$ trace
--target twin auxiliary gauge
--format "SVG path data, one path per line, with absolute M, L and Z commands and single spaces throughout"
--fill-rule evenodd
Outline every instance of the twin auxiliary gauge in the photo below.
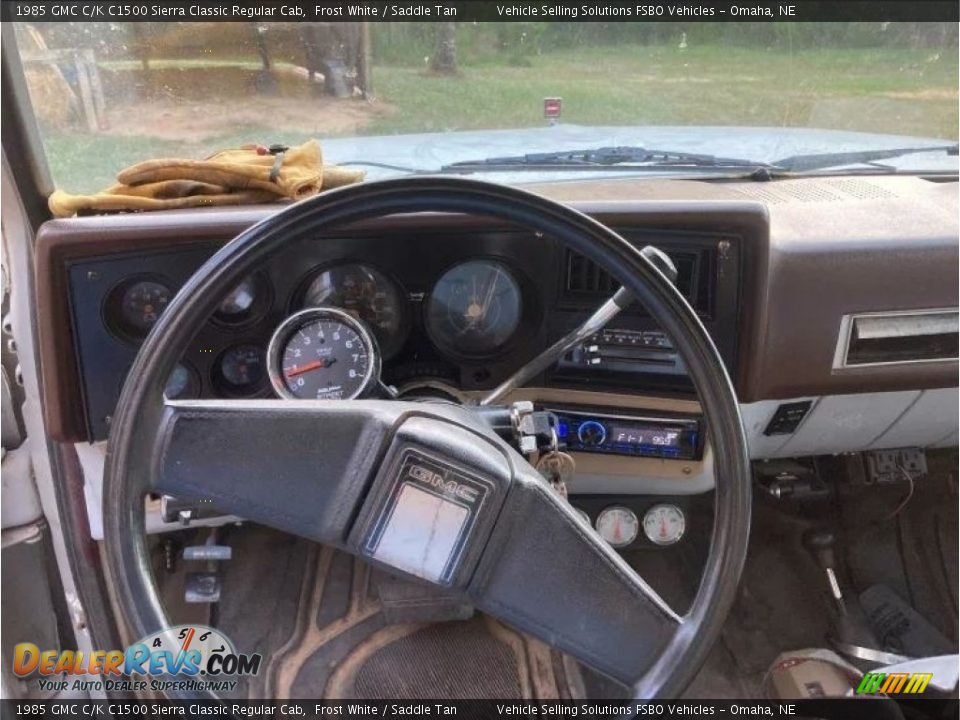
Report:
M 676 504 L 660 503 L 652 506 L 644 513 L 642 521 L 634 511 L 622 505 L 612 505 L 605 508 L 597 515 L 596 522 L 592 523 L 589 514 L 580 508 L 575 508 L 586 522 L 593 525 L 604 540 L 615 549 L 625 549 L 637 540 L 641 527 L 646 538 L 655 545 L 664 547 L 673 545 L 680 541 L 686 531 L 686 519 L 682 510 Z

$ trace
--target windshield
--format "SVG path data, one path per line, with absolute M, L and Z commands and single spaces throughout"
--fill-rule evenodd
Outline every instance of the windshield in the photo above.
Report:
M 768 163 L 783 157 L 950 144 L 958 138 L 958 26 L 954 23 L 442 23 L 79 23 L 17 23 L 16 37 L 30 95 L 55 185 L 72 193 L 93 192 L 113 184 L 118 169 L 152 157 L 203 158 L 220 149 L 246 144 L 299 144 L 312 137 L 321 140 L 326 163 L 363 163 L 370 177 L 420 170 L 434 172 L 449 165 L 493 157 L 626 146 L 711 155 Z M 956 155 L 942 152 L 919 152 L 874 162 L 870 168 L 956 172 Z M 497 167 L 472 166 L 463 172 L 495 172 Z M 549 175 L 564 167 L 537 169 Z

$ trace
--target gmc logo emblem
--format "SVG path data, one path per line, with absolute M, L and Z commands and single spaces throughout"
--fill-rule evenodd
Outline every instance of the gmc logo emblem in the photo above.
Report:
M 462 499 L 472 504 L 477 500 L 477 491 L 469 486 L 451 479 L 446 479 L 440 474 L 419 465 L 412 465 L 409 470 L 410 476 L 415 479 L 446 494 Z

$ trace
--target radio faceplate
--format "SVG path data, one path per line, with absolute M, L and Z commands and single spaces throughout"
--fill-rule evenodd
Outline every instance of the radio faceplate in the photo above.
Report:
M 558 417 L 558 435 L 561 446 L 570 451 L 682 460 L 700 460 L 702 453 L 702 417 L 696 416 L 630 414 L 583 408 L 546 407 Z

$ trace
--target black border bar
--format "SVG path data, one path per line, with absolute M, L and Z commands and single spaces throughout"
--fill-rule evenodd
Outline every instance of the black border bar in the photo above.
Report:
M 447 21 L 470 22 L 794 22 L 960 22 L 960 4 L 955 0 L 741 0 L 662 1 L 656 0 L 611 0 L 601 1 L 551 0 L 363 0 L 352 2 L 321 0 L 295 0 L 256 2 L 245 0 L 214 2 L 209 0 L 35 0 L 0 0 L 3 20 L 31 22 L 109 22 L 208 21 L 357 22 L 426 22 Z
M 662 700 L 652 701 L 610 700 L 408 700 L 388 699 L 337 701 L 311 700 L 261 701 L 242 700 L 170 701 L 166 700 L 118 701 L 64 700 L 19 701 L 3 700 L 0 704 L 0 720 L 15 720 L 26 718 L 110 718 L 114 720 L 142 720 L 146 718 L 255 718 L 263 720 L 328 720 L 334 718 L 384 718 L 413 719 L 454 717 L 519 718 L 602 718 L 607 719 L 624 717 L 624 709 L 630 716 L 646 718 L 722 718 L 726 717 L 819 718 L 826 720 L 875 720 L 897 716 L 893 700 L 876 698 L 848 698 L 792 701 L 745 700 Z M 906 717 L 956 718 L 958 700 L 911 699 L 899 702 L 899 708 Z

